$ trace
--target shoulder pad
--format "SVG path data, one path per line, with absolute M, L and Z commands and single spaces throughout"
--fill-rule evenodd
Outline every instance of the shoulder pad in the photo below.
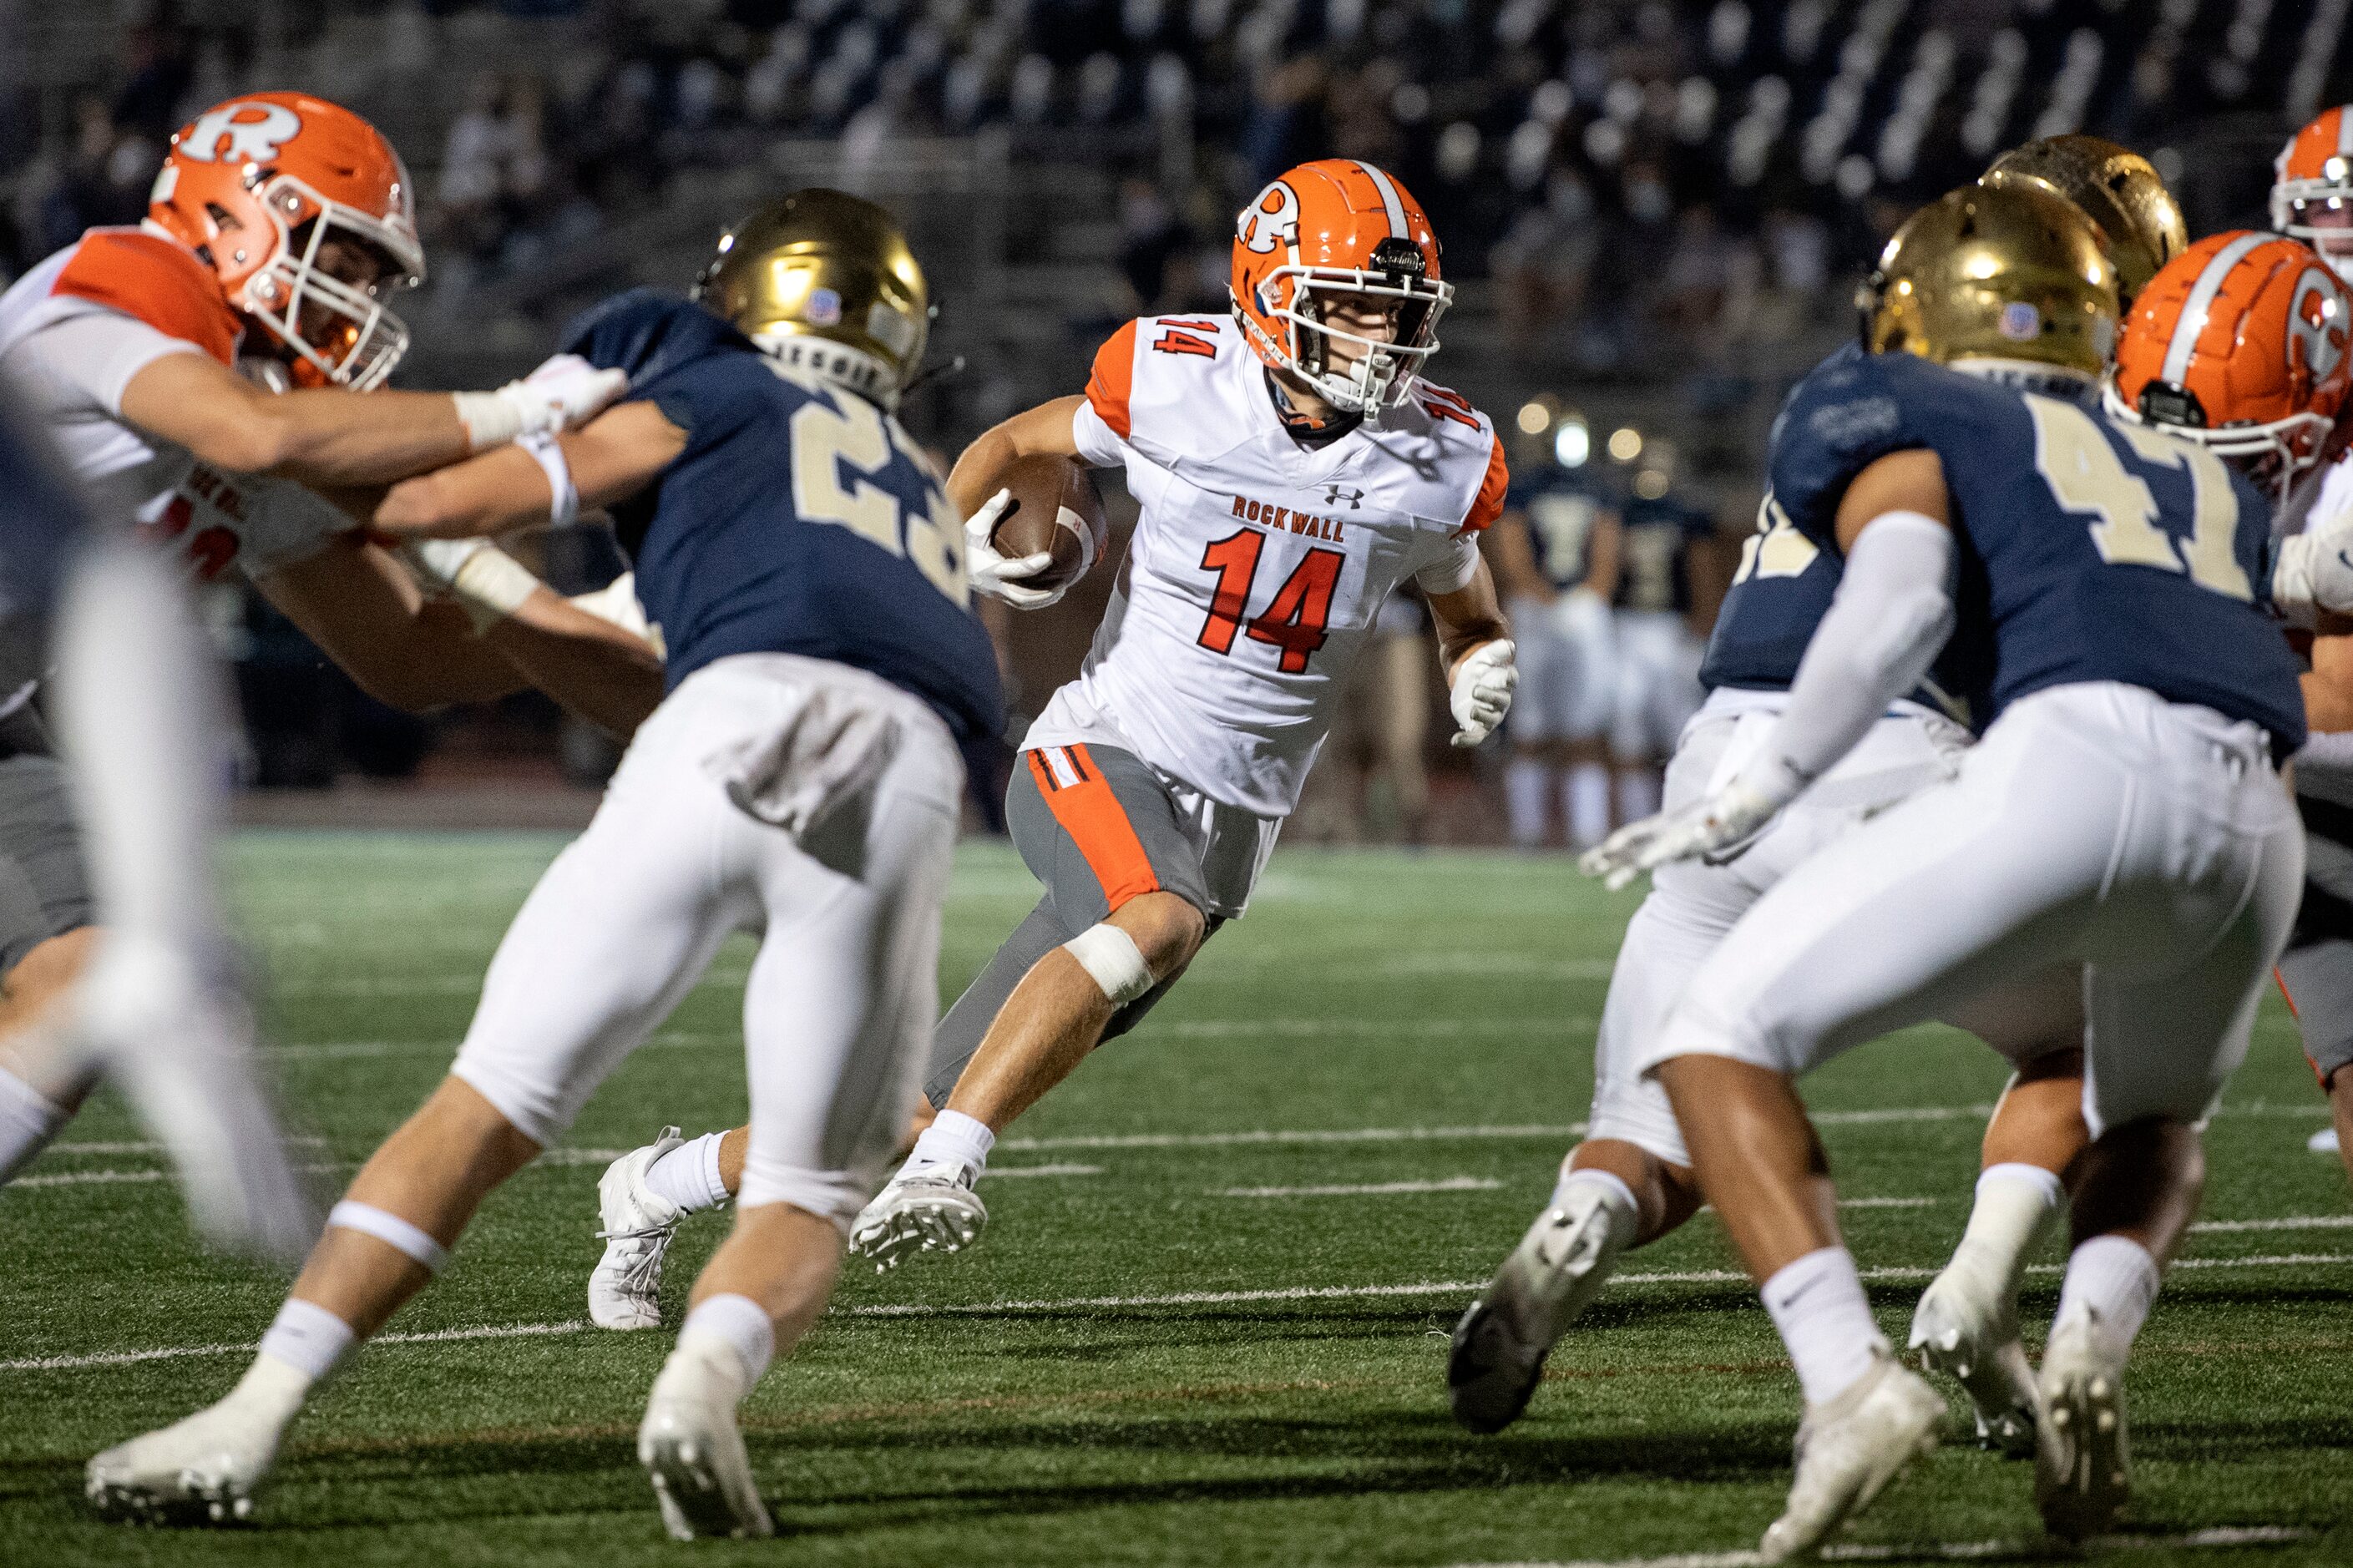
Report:
M 133 228 L 94 229 L 83 235 L 52 285 L 52 294 L 84 299 L 142 322 L 159 331 L 193 343 L 224 364 L 232 363 L 240 328 L 214 273 L 179 243 Z
M 576 353 L 599 367 L 627 371 L 635 386 L 713 351 L 758 352 L 755 345 L 733 325 L 691 301 L 647 288 L 622 293 L 591 309 L 566 330 L 561 351 Z

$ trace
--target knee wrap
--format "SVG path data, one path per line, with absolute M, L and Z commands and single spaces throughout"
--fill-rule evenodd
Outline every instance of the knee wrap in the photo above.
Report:
M 1095 982 L 1114 1007 L 1132 1003 L 1150 992 L 1155 982 L 1134 940 L 1124 930 L 1108 923 L 1097 923 L 1062 945 Z
M 432 1237 L 412 1223 L 382 1209 L 346 1199 L 336 1204 L 331 1211 L 326 1224 L 367 1235 L 397 1249 L 438 1276 L 447 1265 L 448 1254 Z

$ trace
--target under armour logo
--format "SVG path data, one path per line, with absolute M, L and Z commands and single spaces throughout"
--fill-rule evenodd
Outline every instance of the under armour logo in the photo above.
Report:
M 1336 507 L 1344 501 L 1351 510 L 1359 510 L 1365 492 L 1359 489 L 1346 489 L 1336 483 L 1327 483 L 1324 505 L 1327 507 Z

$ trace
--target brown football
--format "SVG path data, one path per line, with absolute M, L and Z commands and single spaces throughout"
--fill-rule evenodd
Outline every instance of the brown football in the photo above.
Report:
M 1108 521 L 1099 497 L 1085 468 L 1071 459 L 1050 454 L 1016 460 L 999 478 L 1000 487 L 1011 490 L 1015 504 L 996 525 L 991 536 L 992 547 L 1009 559 L 1050 551 L 1052 563 L 1036 577 L 1024 580 L 1025 585 L 1054 589 L 1077 581 L 1103 555 L 1108 544 Z

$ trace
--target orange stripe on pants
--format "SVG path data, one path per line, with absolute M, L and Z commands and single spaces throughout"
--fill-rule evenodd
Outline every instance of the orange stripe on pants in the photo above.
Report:
M 1084 746 L 1063 748 L 1076 761 L 1084 775 L 1078 784 L 1059 784 L 1039 751 L 1025 753 L 1040 794 L 1066 834 L 1072 839 L 1101 885 L 1110 910 L 1115 911 L 1134 897 L 1161 889 L 1157 879 L 1130 821 Z

